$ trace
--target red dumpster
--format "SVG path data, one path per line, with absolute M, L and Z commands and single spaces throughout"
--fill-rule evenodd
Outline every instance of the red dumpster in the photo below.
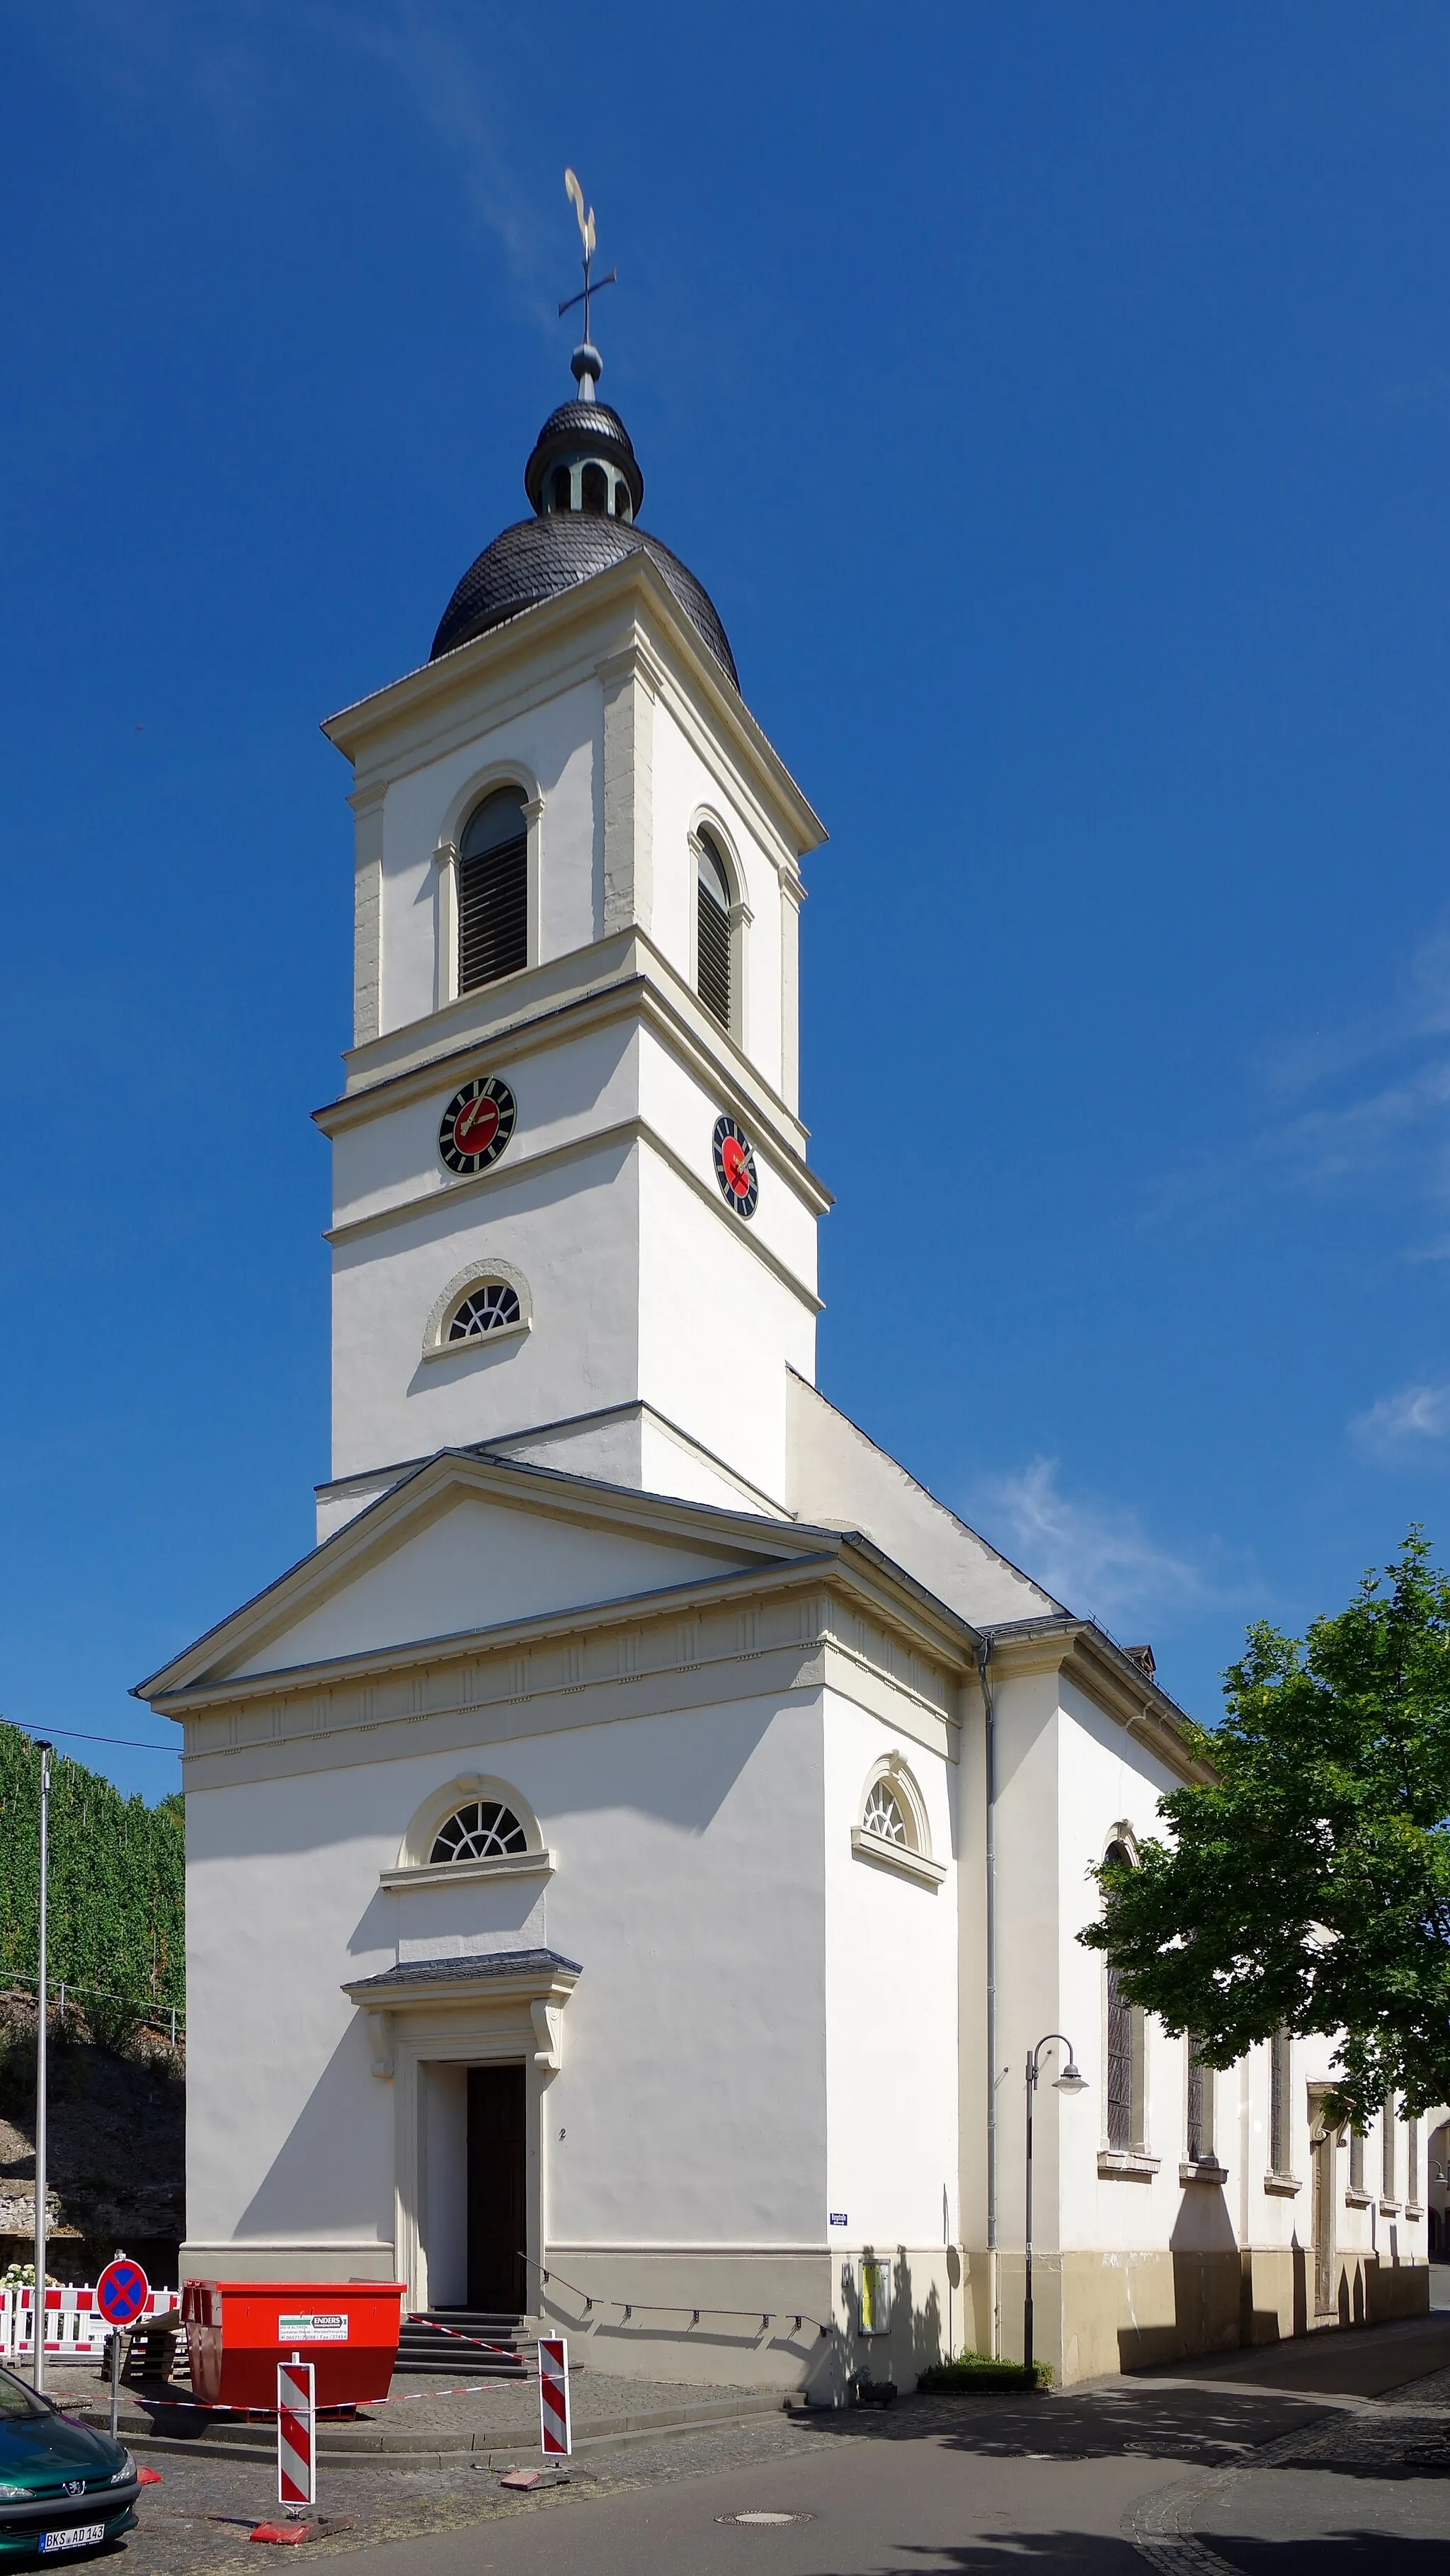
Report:
M 397 2282 L 252 2282 L 190 2281 L 183 2286 L 182 2307 L 193 2396 L 208 2403 L 276 2411 L 277 2364 L 296 2356 L 315 2365 L 318 2406 L 373 2402 L 386 2396 L 396 2358 L 405 2285 Z

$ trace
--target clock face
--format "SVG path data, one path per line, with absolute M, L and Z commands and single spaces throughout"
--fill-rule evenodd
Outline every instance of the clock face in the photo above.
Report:
M 505 1081 L 493 1076 L 479 1078 L 461 1088 L 449 1102 L 439 1125 L 438 1148 L 443 1163 L 455 1174 L 468 1177 L 486 1169 L 502 1155 L 513 1133 L 517 1113 L 514 1095 Z
M 753 1216 L 758 1198 L 758 1177 L 753 1147 L 742 1129 L 731 1117 L 723 1113 L 715 1123 L 713 1134 L 713 1156 L 718 1185 L 729 1206 L 740 1216 L 747 1219 Z

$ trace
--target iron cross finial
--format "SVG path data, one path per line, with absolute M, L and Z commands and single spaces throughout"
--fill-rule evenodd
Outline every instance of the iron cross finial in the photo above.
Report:
M 614 268 L 596 281 L 592 275 L 592 263 L 596 247 L 596 222 L 593 207 L 586 209 L 583 190 L 573 168 L 566 168 L 564 176 L 565 192 L 574 208 L 583 247 L 583 290 L 560 302 L 558 309 L 560 315 L 583 303 L 584 345 L 592 346 L 590 309 L 592 296 L 618 280 Z

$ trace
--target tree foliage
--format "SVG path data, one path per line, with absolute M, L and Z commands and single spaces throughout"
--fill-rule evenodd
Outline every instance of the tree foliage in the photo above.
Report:
M 51 1982 L 103 1990 L 142 2006 L 166 2009 L 184 2005 L 184 1809 L 178 1794 L 150 1808 L 139 1795 L 124 1799 L 109 1781 L 66 1757 L 53 1755 L 49 1823 L 49 1971 Z M 37 1969 L 40 1756 L 28 1735 L 0 1721 L 0 1977 L 34 1979 Z
M 1391 2096 L 1413 2115 L 1450 2097 L 1450 1587 L 1416 1527 L 1382 1581 L 1371 1571 L 1344 1612 L 1315 1621 L 1301 1643 L 1261 1623 L 1249 1629 L 1245 1654 L 1225 1675 L 1227 1714 L 1218 1730 L 1193 1729 L 1193 1750 L 1215 1769 L 1215 1782 L 1179 1787 L 1158 1802 L 1173 1839 L 1145 1843 L 1134 1866 L 1108 1861 L 1097 1871 L 1103 1918 L 1078 1937 L 1110 1958 L 1129 2000 L 1155 2013 L 1171 2032 L 1196 2034 L 1207 2063 L 1224 2068 L 1283 2026 L 1297 2033 L 1341 2034 L 1328 2113 L 1364 2126 Z

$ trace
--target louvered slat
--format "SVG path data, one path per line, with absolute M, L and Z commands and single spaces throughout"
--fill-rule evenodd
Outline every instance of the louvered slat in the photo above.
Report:
M 699 995 L 708 1010 L 727 1031 L 730 1026 L 730 924 L 728 914 L 703 881 L 698 885 L 697 978 Z
M 527 837 L 520 837 L 497 848 L 460 861 L 458 872 L 459 894 L 459 991 L 463 992 L 486 985 L 523 968 L 527 961 Z

